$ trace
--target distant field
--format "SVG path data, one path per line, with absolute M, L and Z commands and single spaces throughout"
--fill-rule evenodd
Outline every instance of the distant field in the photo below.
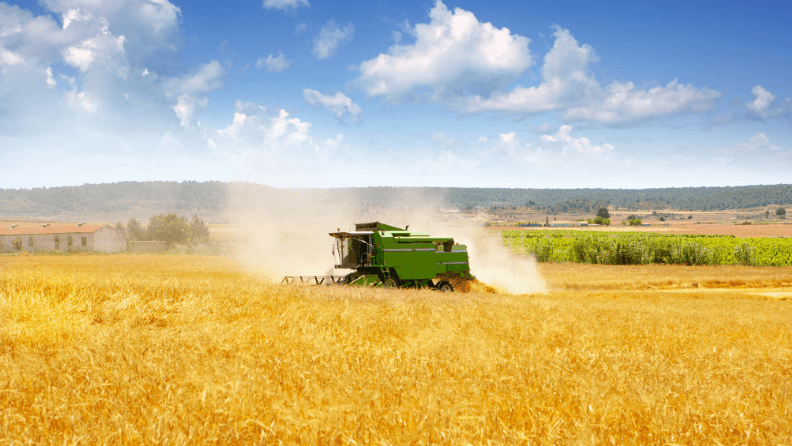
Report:
M 620 265 L 653 264 L 705 265 L 792 266 L 792 239 L 782 238 L 742 238 L 726 235 L 655 233 L 631 231 L 588 231 L 564 229 L 542 231 L 530 230 L 502 231 L 503 243 L 517 254 L 534 254 L 539 262 L 569 262 Z
M 276 286 L 243 273 L 233 262 L 221 256 L 5 256 L 0 260 L 0 444 L 294 444 L 789 444 L 792 432 L 792 268 L 645 266 L 546 264 L 538 266 L 553 291 L 545 294 L 520 296 L 332 287 Z
M 570 230 L 599 232 L 604 231 L 609 232 L 613 231 L 620 232 L 634 232 L 684 234 L 731 235 L 744 238 L 779 237 L 792 237 L 792 223 L 786 224 L 754 224 L 750 225 L 728 224 L 690 224 L 670 223 L 666 226 L 653 222 L 651 226 L 625 226 L 621 225 L 557 228 L 559 227 L 533 227 L 529 228 L 513 226 L 491 226 L 487 228 L 492 231 L 515 230 L 529 230 L 536 231 L 566 229 Z

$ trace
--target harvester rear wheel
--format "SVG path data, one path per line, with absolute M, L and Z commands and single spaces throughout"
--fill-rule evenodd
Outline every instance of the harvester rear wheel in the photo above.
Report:
M 445 281 L 440 281 L 436 286 L 436 290 L 440 291 L 441 292 L 453 292 L 454 290 L 452 286 L 449 282 Z
M 392 278 L 388 278 L 383 281 L 383 287 L 385 288 L 392 289 L 399 288 L 399 284 L 396 280 Z

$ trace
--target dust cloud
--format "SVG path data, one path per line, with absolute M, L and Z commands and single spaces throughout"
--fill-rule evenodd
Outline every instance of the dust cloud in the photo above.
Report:
M 332 251 L 334 239 L 327 234 L 339 230 L 354 230 L 354 223 L 379 221 L 399 227 L 409 225 L 412 230 L 438 235 L 454 236 L 456 242 L 468 245 L 471 271 L 480 281 L 501 291 L 513 294 L 526 294 L 546 291 L 546 284 L 537 271 L 535 259 L 515 256 L 500 241 L 499 233 L 488 230 L 453 214 L 445 214 L 440 210 L 448 207 L 444 194 L 439 190 L 429 192 L 405 188 L 316 189 L 291 190 L 277 189 L 246 183 L 236 183 L 231 186 L 229 212 L 237 238 L 233 249 L 238 262 L 251 272 L 278 283 L 286 276 L 307 276 L 344 275 L 352 271 L 334 269 L 335 260 Z

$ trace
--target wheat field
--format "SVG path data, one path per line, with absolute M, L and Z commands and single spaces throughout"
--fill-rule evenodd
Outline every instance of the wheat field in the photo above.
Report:
M 538 266 L 553 290 L 542 295 L 515 295 L 275 285 L 243 272 L 233 261 L 221 257 L 116 255 L 112 256 L 0 256 L 0 445 L 35 444 L 586 444 L 792 444 L 792 268 L 621 266 L 546 264 Z

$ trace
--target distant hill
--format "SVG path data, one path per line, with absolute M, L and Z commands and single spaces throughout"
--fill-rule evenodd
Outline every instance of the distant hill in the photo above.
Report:
M 159 213 L 175 212 L 181 215 L 198 214 L 208 221 L 225 221 L 230 201 L 242 199 L 248 195 L 284 197 L 317 193 L 327 200 L 355 197 L 353 202 L 363 206 L 383 207 L 405 201 L 405 197 L 412 197 L 409 203 L 420 203 L 423 198 L 428 202 L 439 202 L 444 196 L 448 206 L 462 209 L 529 206 L 541 209 L 590 211 L 601 205 L 610 205 L 635 209 L 660 209 L 668 207 L 683 210 L 743 209 L 771 205 L 792 205 L 792 185 L 638 189 L 542 189 L 382 187 L 294 190 L 281 189 L 250 183 L 196 182 L 122 182 L 107 184 L 86 184 L 82 186 L 26 189 L 0 189 L 0 218 L 26 217 L 49 218 L 63 220 L 82 220 L 125 221 L 132 217 L 146 218 Z

